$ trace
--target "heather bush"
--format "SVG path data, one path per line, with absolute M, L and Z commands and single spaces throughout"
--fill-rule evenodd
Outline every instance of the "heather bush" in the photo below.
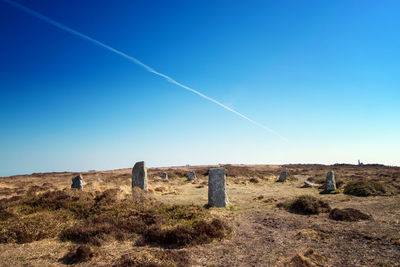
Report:
M 356 209 L 351 208 L 339 209 L 335 208 L 330 212 L 329 217 L 331 219 L 341 221 L 350 221 L 350 222 L 362 220 L 369 220 L 373 218 L 369 215 L 364 213 Z
M 389 193 L 386 187 L 382 184 L 378 182 L 365 180 L 357 180 L 359 181 L 349 182 L 344 188 L 344 193 L 350 195 L 367 197 L 365 196 L 371 196 L 384 195 L 389 194 Z
M 301 214 L 307 215 L 325 213 L 330 211 L 331 209 L 330 205 L 328 203 L 317 198 L 309 195 L 305 195 L 297 197 L 293 200 L 287 202 L 279 203 L 278 206 L 286 209 L 291 212 Z
M 77 247 L 72 247 L 68 253 L 62 258 L 61 257 L 60 261 L 66 264 L 74 264 L 82 262 L 85 262 L 91 259 L 94 255 L 94 254 L 92 250 L 89 246 L 85 245 L 81 245 Z
M 185 246 L 209 242 L 214 239 L 221 239 L 229 232 L 229 228 L 221 221 L 217 219 L 212 219 L 210 213 L 205 208 L 193 205 L 167 205 L 156 201 L 143 192 L 137 192 L 127 197 L 122 197 L 121 191 L 117 189 L 111 189 L 103 192 L 89 193 L 76 190 L 62 190 L 50 191 L 35 195 L 0 200 L 0 242 L 5 243 L 14 242 L 27 243 L 47 238 L 59 237 L 62 241 L 70 241 L 81 244 L 87 244 L 95 246 L 101 246 L 103 242 L 111 239 L 122 240 L 130 239 L 135 240 L 140 239 L 145 243 L 151 243 L 163 246 Z

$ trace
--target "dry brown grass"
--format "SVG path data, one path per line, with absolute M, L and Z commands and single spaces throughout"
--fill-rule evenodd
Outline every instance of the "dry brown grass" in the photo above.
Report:
M 155 200 L 146 194 L 139 192 L 128 198 L 120 198 L 121 191 L 114 189 L 109 189 L 101 193 L 90 193 L 82 191 L 68 189 L 62 191 L 58 190 L 25 197 L 14 201 L 7 199 L 7 205 L 2 206 L 3 214 L 7 214 L 1 222 L 0 242 L 5 243 L 15 242 L 26 243 L 57 236 L 62 240 L 99 246 L 105 241 L 111 238 L 121 240 L 131 239 L 137 236 L 143 236 L 142 240 L 148 243 L 157 244 L 165 246 L 184 246 L 209 242 L 216 238 L 222 239 L 229 228 L 222 221 L 215 219 L 209 222 L 210 218 L 208 211 L 201 207 L 196 206 L 166 205 Z
M 293 257 L 290 261 L 290 262 L 286 263 L 285 266 L 296 267 L 304 267 L 321 266 L 326 266 L 326 258 L 318 253 L 314 248 L 308 248 L 305 252 L 301 253 L 299 253 Z
M 86 184 L 83 192 L 69 189 L 72 178 L 79 173 L 39 173 L 30 175 L 0 178 L 0 250 L 0 266 L 61 266 L 69 262 L 67 258 L 81 266 L 265 266 L 282 266 L 286 264 L 321 264 L 325 266 L 395 266 L 400 264 L 400 195 L 400 168 L 377 165 L 356 166 L 352 165 L 273 165 L 225 165 L 231 205 L 228 209 L 202 208 L 207 202 L 207 173 L 209 168 L 218 166 L 192 166 L 149 169 L 149 183 L 153 193 L 131 195 L 131 169 L 82 173 Z M 334 195 L 320 195 L 318 188 L 301 188 L 306 179 L 323 182 L 329 170 L 334 170 L 338 186 L 342 184 L 343 188 L 360 180 L 377 183 L 389 189 L 385 194 L 371 194 L 363 198 L 341 193 Z M 373 220 L 350 221 L 332 220 L 321 203 L 326 203 L 335 210 L 355 209 L 372 216 Z M 298 202 L 302 214 L 294 213 L 276 207 L 276 203 L 290 203 L 304 195 L 312 196 L 308 200 Z M 284 169 L 290 174 L 286 183 L 274 183 Z M 186 181 L 187 173 L 194 170 L 198 178 L 195 184 Z M 160 176 L 166 170 L 170 179 L 164 182 Z M 312 216 L 304 215 L 304 210 L 310 211 L 321 213 Z M 312 253 L 307 252 L 309 247 L 318 248 Z M 253 177 L 258 183 L 250 182 Z M 345 212 L 345 219 L 351 213 Z

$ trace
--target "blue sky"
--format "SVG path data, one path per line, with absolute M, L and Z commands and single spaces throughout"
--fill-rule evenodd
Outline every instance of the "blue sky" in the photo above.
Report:
M 0 0 L 0 176 L 45 171 L 81 171 L 131 167 L 136 161 L 145 160 L 149 166 L 227 163 L 318 163 L 331 164 L 339 162 L 356 163 L 358 158 L 367 163 L 400 164 L 400 100 L 400 3 L 396 1 L 175 1 L 41 1 L 17 0 L 21 4 L 136 58 L 158 71 L 223 103 L 284 136 L 286 141 L 222 108 L 155 75 L 127 60 L 27 14 Z

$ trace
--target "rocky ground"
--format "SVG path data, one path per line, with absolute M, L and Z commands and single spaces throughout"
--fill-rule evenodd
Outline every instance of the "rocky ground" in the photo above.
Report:
M 207 202 L 207 171 L 211 166 L 194 166 L 149 169 L 149 193 L 139 199 L 131 200 L 131 170 L 93 171 L 81 173 L 86 183 L 83 193 L 70 192 L 71 179 L 79 173 L 38 173 L 30 175 L 0 178 L 0 197 L 2 213 L 0 220 L 0 266 L 56 266 L 74 263 L 78 266 L 384 266 L 400 266 L 400 168 L 377 165 L 356 166 L 352 165 L 224 165 L 227 169 L 227 182 L 229 190 L 230 207 L 205 209 Z M 61 238 L 66 228 L 85 223 L 86 227 L 93 227 L 93 221 L 108 215 L 114 220 L 127 211 L 136 213 L 135 217 L 130 217 L 129 223 L 135 220 L 156 226 L 148 217 L 156 218 L 159 211 L 161 217 L 160 222 L 164 234 L 182 225 L 196 230 L 198 221 L 203 220 L 206 227 L 203 232 L 193 232 L 192 236 L 177 235 L 180 239 L 189 238 L 187 243 L 178 245 L 167 238 L 164 243 L 149 239 L 149 227 L 129 232 L 110 233 L 106 236 L 96 232 L 100 237 L 99 245 L 91 239 Z M 290 208 L 291 201 L 302 195 L 312 196 L 334 208 L 343 209 L 352 208 L 368 215 L 368 219 L 353 221 L 332 220 L 328 210 L 317 214 L 305 214 Z M 327 172 L 334 170 L 339 190 L 333 194 L 320 194 L 324 187 L 303 188 L 304 181 L 323 185 Z M 73 209 L 67 205 L 54 207 L 47 203 L 43 206 L 43 194 L 49 191 L 65 192 L 58 195 L 75 203 Z M 28 226 L 34 215 L 39 218 L 38 227 L 48 228 L 39 221 L 57 222 L 54 227 L 38 234 Z M 213 235 L 207 235 L 212 219 L 217 219 L 228 226 Z M 277 183 L 280 171 L 288 171 L 288 179 L 283 183 Z M 188 182 L 186 178 L 190 170 L 196 170 L 197 178 L 194 182 Z M 12 228 L 11 224 L 22 223 L 29 218 L 24 228 Z M 117 199 L 102 197 L 106 191 L 115 193 Z M 169 175 L 168 181 L 163 181 L 160 176 L 165 170 Z M 202 239 L 197 238 L 196 234 L 203 235 Z M 50 202 L 54 198 L 45 198 Z M 61 201 L 59 197 L 53 201 Z M 172 206 L 175 213 L 170 212 Z M 87 216 L 79 215 L 86 212 Z

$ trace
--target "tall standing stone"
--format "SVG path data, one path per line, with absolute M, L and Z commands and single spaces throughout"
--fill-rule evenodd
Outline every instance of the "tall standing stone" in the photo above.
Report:
M 327 174 L 326 182 L 326 186 L 324 191 L 326 192 L 330 192 L 335 190 L 337 189 L 336 186 L 335 178 L 334 173 L 333 171 L 329 171 Z
M 279 179 L 278 178 L 277 182 L 285 182 L 287 176 L 287 172 L 286 171 L 282 171 L 284 172 L 281 172 Z
M 167 180 L 168 178 L 168 174 L 165 172 L 162 173 L 162 178 L 163 180 Z
M 146 191 L 148 190 L 147 170 L 147 169 L 145 166 L 145 162 L 143 161 L 139 162 L 137 162 L 134 166 L 132 170 L 132 192 L 135 186 L 136 186 Z
M 196 176 L 195 171 L 190 171 L 188 175 L 188 181 L 191 181 L 196 179 Z
M 83 178 L 81 174 L 79 174 L 79 175 L 72 179 L 71 189 L 72 188 L 74 188 L 79 190 L 83 190 L 83 187 L 84 183 Z
M 226 169 L 224 168 L 215 168 L 209 170 L 208 196 L 208 205 L 210 206 L 221 207 L 226 207 L 229 203 L 228 195 L 227 191 L 226 182 Z

